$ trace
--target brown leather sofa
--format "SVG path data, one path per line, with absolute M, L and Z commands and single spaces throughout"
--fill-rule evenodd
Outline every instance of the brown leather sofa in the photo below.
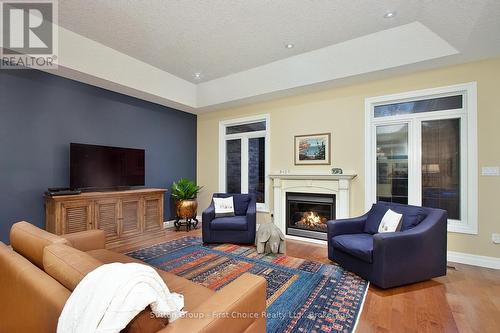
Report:
M 100 229 L 61 236 L 54 235 L 25 222 L 18 222 L 11 228 L 10 239 L 12 249 L 0 242 L 0 333 L 25 332 L 52 333 L 56 331 L 57 321 L 66 301 L 78 283 L 86 274 L 104 263 L 119 262 L 138 262 L 136 259 L 104 249 L 104 234 Z M 170 273 L 158 270 L 170 290 L 184 295 L 187 316 L 169 324 L 164 319 L 152 318 L 148 308 L 139 314 L 122 332 L 159 332 L 163 333 L 178 332 L 243 332 L 248 333 L 265 332 L 266 286 L 265 279 L 246 273 L 220 290 L 216 292 Z

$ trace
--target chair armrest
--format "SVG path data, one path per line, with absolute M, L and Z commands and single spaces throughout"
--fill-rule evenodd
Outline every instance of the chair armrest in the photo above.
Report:
M 202 216 L 202 236 L 203 242 L 207 243 L 211 241 L 210 230 L 210 223 L 214 218 L 215 220 L 215 207 L 213 201 L 212 201 L 211 205 L 205 210 L 203 211 Z
M 255 243 L 256 233 L 256 199 L 255 195 L 250 195 L 251 200 L 250 201 L 247 210 L 246 214 L 247 224 L 247 230 L 248 242 Z
M 105 249 L 105 231 L 96 229 L 94 230 L 90 230 L 79 232 L 62 235 L 61 237 L 65 238 L 73 247 L 84 252 L 94 250 L 101 249 Z
M 214 219 L 215 219 L 215 208 L 213 202 L 212 202 L 210 206 L 202 212 L 202 221 L 205 222 L 205 221 L 209 222 Z
M 434 213 L 412 229 L 401 232 L 381 233 L 375 234 L 373 238 L 373 260 L 383 271 L 402 271 L 415 275 L 424 272 L 438 272 L 444 275 L 446 271 L 447 229 L 447 213 L 436 209 Z
M 249 203 L 246 214 L 248 224 L 250 229 L 255 229 L 256 227 L 256 200 L 254 196 L 252 196 L 252 198 Z
M 159 333 L 185 332 L 244 332 L 249 326 L 262 325 L 259 329 L 254 332 L 265 332 L 266 296 L 266 279 L 249 273 L 245 273 L 234 281 L 223 288 L 190 312 L 186 314 L 186 316 L 168 324 L 166 328 L 162 329 Z
M 353 234 L 362 233 L 365 225 L 368 214 L 358 217 L 346 219 L 331 220 L 327 222 L 328 234 L 328 240 L 330 240 L 333 236 L 345 234 Z

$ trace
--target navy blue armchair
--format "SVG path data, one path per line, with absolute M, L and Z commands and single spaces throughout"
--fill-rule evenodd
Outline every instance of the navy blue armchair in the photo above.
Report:
M 252 244 L 255 242 L 256 226 L 256 199 L 254 195 L 249 194 L 214 193 L 213 198 L 224 198 L 232 196 L 234 204 L 235 216 L 215 218 L 215 209 L 213 199 L 210 206 L 202 213 L 202 237 L 204 243 L 233 243 Z
M 328 255 L 329 259 L 336 262 L 346 269 L 355 273 L 367 280 L 384 289 L 422 281 L 437 277 L 446 275 L 447 252 L 447 212 L 440 209 L 429 208 L 382 202 L 377 202 L 368 213 L 360 217 L 340 220 L 328 221 Z M 379 223 L 388 208 L 403 215 L 401 231 L 384 233 L 377 233 Z

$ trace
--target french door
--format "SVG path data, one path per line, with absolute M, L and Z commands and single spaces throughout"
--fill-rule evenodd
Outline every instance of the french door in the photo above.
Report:
M 445 209 L 448 213 L 450 231 L 473 233 L 477 231 L 475 198 L 476 176 L 471 170 L 477 162 L 474 137 L 475 131 L 470 130 L 472 117 L 468 108 L 470 104 L 468 90 L 459 90 L 436 95 L 417 96 L 410 99 L 398 100 L 367 101 L 372 104 L 367 109 L 367 150 L 366 155 L 367 165 L 366 201 L 368 206 L 377 201 L 384 201 Z
M 268 186 L 268 178 L 270 162 L 269 147 L 269 115 L 261 115 L 259 116 L 221 121 L 219 125 L 219 191 L 229 193 L 247 193 L 254 194 L 256 198 L 258 211 L 268 211 L 268 203 L 269 199 Z
M 461 132 L 463 117 L 453 117 L 435 119 L 425 118 L 402 122 L 375 125 L 376 147 L 376 200 L 408 204 L 414 204 L 448 210 L 449 219 L 460 221 L 463 214 L 461 202 L 463 183 L 461 177 L 464 173 L 461 161 L 465 153 Z

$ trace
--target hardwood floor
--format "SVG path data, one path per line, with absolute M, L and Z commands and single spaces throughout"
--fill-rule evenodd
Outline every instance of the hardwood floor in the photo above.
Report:
M 450 263 L 455 269 L 448 269 L 447 276 L 416 284 L 387 290 L 383 290 L 371 285 L 370 286 L 357 329 L 358 333 L 385 332 L 460 332 L 496 333 L 500 332 L 500 271 L 472 266 Z M 147 246 L 186 236 L 201 236 L 200 229 L 188 232 L 183 231 L 177 232 L 169 229 L 134 241 L 113 250 L 121 252 L 127 252 Z M 321 262 L 329 263 L 326 252 L 326 247 L 309 243 L 294 241 L 287 241 L 287 255 Z

